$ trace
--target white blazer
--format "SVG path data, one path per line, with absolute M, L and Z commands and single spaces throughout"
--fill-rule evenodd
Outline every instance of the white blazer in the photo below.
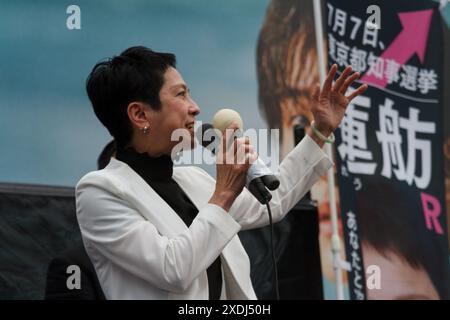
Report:
M 127 164 L 113 158 L 105 169 L 88 173 L 78 183 L 76 189 L 77 218 L 86 250 L 95 268 L 101 285 L 107 299 L 209 299 L 206 268 L 220 255 L 222 264 L 223 285 L 222 298 L 231 299 L 256 299 L 250 277 L 250 260 L 236 234 L 241 230 L 261 227 L 268 224 L 267 208 L 259 203 L 246 188 L 233 203 L 228 213 L 218 206 L 208 203 L 215 189 L 215 180 L 204 171 L 196 167 L 175 167 L 173 177 L 199 210 L 198 214 L 189 228 L 165 201 L 134 171 Z M 319 178 L 332 166 L 332 162 L 310 137 L 306 136 L 281 163 L 277 174 L 281 182 L 280 186 L 273 194 L 271 205 L 274 222 L 281 220 L 285 215 L 306 193 Z

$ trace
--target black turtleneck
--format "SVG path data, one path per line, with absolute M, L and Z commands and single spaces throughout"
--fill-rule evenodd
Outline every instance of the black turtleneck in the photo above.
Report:
M 173 171 L 173 163 L 170 156 L 165 155 L 157 158 L 150 157 L 147 153 L 140 154 L 132 148 L 118 149 L 115 157 L 128 165 L 147 182 L 150 186 L 180 217 L 188 227 L 198 214 L 198 210 L 185 193 L 172 177 Z M 222 282 L 221 266 L 220 257 L 218 257 L 207 270 L 209 293 L 209 300 L 218 300 L 221 294 Z

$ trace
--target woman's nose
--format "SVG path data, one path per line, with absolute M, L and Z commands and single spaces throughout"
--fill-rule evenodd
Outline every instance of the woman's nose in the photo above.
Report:
M 192 100 L 191 110 L 190 112 L 195 116 L 199 114 L 201 110 L 199 106 L 195 103 L 196 102 Z

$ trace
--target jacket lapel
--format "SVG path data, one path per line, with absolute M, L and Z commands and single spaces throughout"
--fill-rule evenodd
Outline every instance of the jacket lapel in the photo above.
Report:
M 179 167 L 174 169 L 173 178 L 182 189 L 195 206 L 200 209 L 206 205 L 212 196 L 214 189 L 214 185 L 210 185 L 205 179 L 200 179 L 200 176 L 193 176 L 189 170 L 185 170 L 188 168 Z
M 162 235 L 173 237 L 185 231 L 187 227 L 183 221 L 178 215 L 140 176 L 125 163 L 116 159 L 112 158 L 110 164 L 110 166 L 119 170 L 117 177 L 122 180 L 122 186 L 127 186 L 123 193 L 133 205 L 135 205 L 139 212 L 144 218 L 152 223 Z
M 117 176 L 121 181 L 121 185 L 129 187 L 122 191 L 130 202 L 135 205 L 141 215 L 153 224 L 161 234 L 170 237 L 176 236 L 186 230 L 187 226 L 178 215 L 140 176 L 125 163 L 113 158 L 107 168 L 119 170 Z M 240 272 L 240 266 L 245 265 L 249 266 L 248 261 L 243 261 L 244 258 L 248 259 L 247 255 L 238 238 L 234 237 L 224 249 L 221 255 L 224 263 L 224 272 L 225 280 L 228 285 L 227 292 L 228 298 L 235 299 L 255 299 L 254 292 L 246 272 Z M 214 185 L 215 181 L 212 179 L 201 179 L 201 175 L 194 175 L 194 171 L 183 168 L 175 168 L 173 175 L 174 179 L 198 209 L 204 207 L 208 202 L 214 191 Z

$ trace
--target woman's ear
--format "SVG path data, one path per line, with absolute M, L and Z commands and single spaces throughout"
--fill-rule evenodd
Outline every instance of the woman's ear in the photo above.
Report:
M 151 125 L 150 107 L 146 104 L 141 102 L 132 102 L 128 105 L 127 109 L 127 113 L 130 120 L 133 126 L 135 126 L 139 129 L 142 129 L 147 126 L 147 127 Z

